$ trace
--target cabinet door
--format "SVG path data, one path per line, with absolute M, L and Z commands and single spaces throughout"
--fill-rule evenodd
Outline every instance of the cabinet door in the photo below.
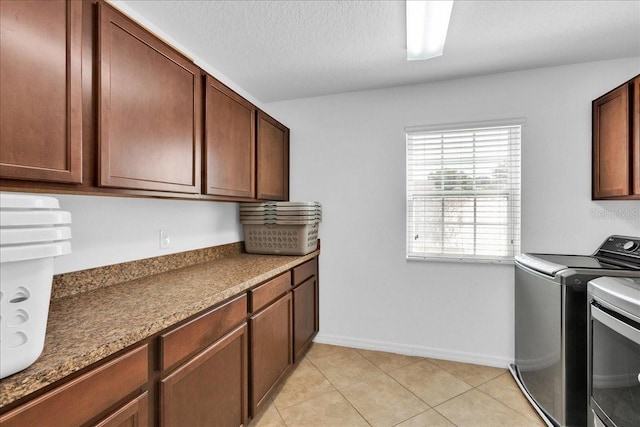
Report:
M 190 193 L 200 193 L 201 110 L 201 79 L 198 67 L 136 24 L 101 1 L 99 5 L 99 174 L 99 186 Z
M 82 134 L 81 81 L 81 50 L 82 2 L 76 1 L 53 0 L 49 1 L 0 1 L 0 124 L 0 178 L 78 183 L 82 182 Z
M 640 195 L 640 76 L 634 78 L 632 85 L 633 87 L 633 125 L 632 144 L 633 190 L 633 194 Z
M 205 139 L 205 193 L 211 195 L 231 196 L 253 198 L 255 193 L 255 108 L 252 104 L 235 93 L 211 76 L 206 76 Z
M 289 130 L 284 126 L 272 118 L 261 111 L 258 111 L 257 140 L 257 198 L 267 200 L 288 200 L 289 196 Z
M 624 85 L 593 102 L 593 198 L 621 196 L 629 195 L 630 175 L 631 168 L 630 159 L 629 119 L 629 94 L 628 85 Z
M 317 280 L 315 275 L 297 287 L 293 289 L 294 333 L 294 362 L 297 362 L 302 356 L 310 344 L 318 329 L 317 318 Z
M 188 426 L 192 427 L 203 426 L 242 426 L 247 422 L 248 370 L 247 327 L 245 323 L 190 360 L 160 382 L 160 425 L 165 426 Z
M 292 361 L 292 293 L 288 293 L 274 303 L 250 318 L 251 336 L 251 370 L 252 374 L 251 381 L 251 401 L 252 415 L 257 414 L 264 403 L 268 394 L 274 386 L 287 371 Z

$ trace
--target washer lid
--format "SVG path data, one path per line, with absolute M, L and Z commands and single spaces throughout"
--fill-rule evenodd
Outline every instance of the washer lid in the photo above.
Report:
M 608 307 L 624 314 L 631 314 L 640 320 L 640 278 L 633 279 L 631 278 L 607 277 L 600 277 L 590 281 L 587 288 L 590 295 L 597 301 Z
M 567 269 L 597 269 L 616 270 L 622 267 L 604 262 L 593 256 L 577 255 L 545 254 L 529 253 L 519 255 L 515 257 L 517 262 L 527 267 L 551 276 L 555 276 L 559 271 Z
M 552 276 L 559 271 L 568 268 L 564 265 L 558 264 L 553 262 L 541 259 L 535 254 L 520 254 L 515 257 L 516 262 L 535 270 Z

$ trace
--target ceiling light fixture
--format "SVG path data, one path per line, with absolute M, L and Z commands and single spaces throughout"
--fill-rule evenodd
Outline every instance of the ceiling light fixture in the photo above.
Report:
M 406 0 L 407 51 L 407 60 L 421 60 L 428 59 L 442 55 L 454 0 L 427 1 L 410 0 Z

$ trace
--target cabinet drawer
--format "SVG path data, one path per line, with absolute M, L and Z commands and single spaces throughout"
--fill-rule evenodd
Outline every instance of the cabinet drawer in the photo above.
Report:
M 245 321 L 247 313 L 247 295 L 243 295 L 213 310 L 208 312 L 169 332 L 160 336 L 161 359 L 160 357 L 161 370 L 167 369 L 175 365 L 189 356 L 205 348 L 226 334 L 234 327 Z
M 294 286 L 296 286 L 303 282 L 310 277 L 317 274 L 318 265 L 318 261 L 317 257 L 316 257 L 293 269 L 293 278 Z
M 81 425 L 86 423 L 103 413 L 137 389 L 141 389 L 148 383 L 148 348 L 146 344 L 96 368 L 38 398 L 19 407 L 1 417 L 0 423 L 3 427 L 18 426 L 63 425 Z
M 249 291 L 250 298 L 249 303 L 249 311 L 253 313 L 259 310 L 291 289 L 291 273 L 287 272 Z

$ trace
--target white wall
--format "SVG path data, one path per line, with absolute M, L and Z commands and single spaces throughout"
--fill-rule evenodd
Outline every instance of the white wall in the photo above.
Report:
M 158 256 L 235 242 L 243 240 L 241 228 L 238 217 L 238 203 L 232 203 L 134 198 L 63 195 L 50 194 L 59 200 L 62 210 L 70 211 L 72 216 L 72 253 L 54 259 L 54 273 L 57 274 Z M 169 249 L 159 249 L 159 229 L 165 230 L 169 235 L 171 242 Z
M 321 325 L 318 341 L 503 366 L 514 358 L 513 266 L 405 261 L 405 153 L 404 126 L 526 117 L 522 151 L 523 231 L 523 252 L 590 253 L 610 234 L 640 235 L 640 201 L 591 202 L 591 101 L 597 97 L 640 72 L 640 58 L 620 60 L 508 73 L 430 84 L 271 103 L 268 110 L 291 128 L 291 200 L 317 200 L 323 203 L 320 307 Z

